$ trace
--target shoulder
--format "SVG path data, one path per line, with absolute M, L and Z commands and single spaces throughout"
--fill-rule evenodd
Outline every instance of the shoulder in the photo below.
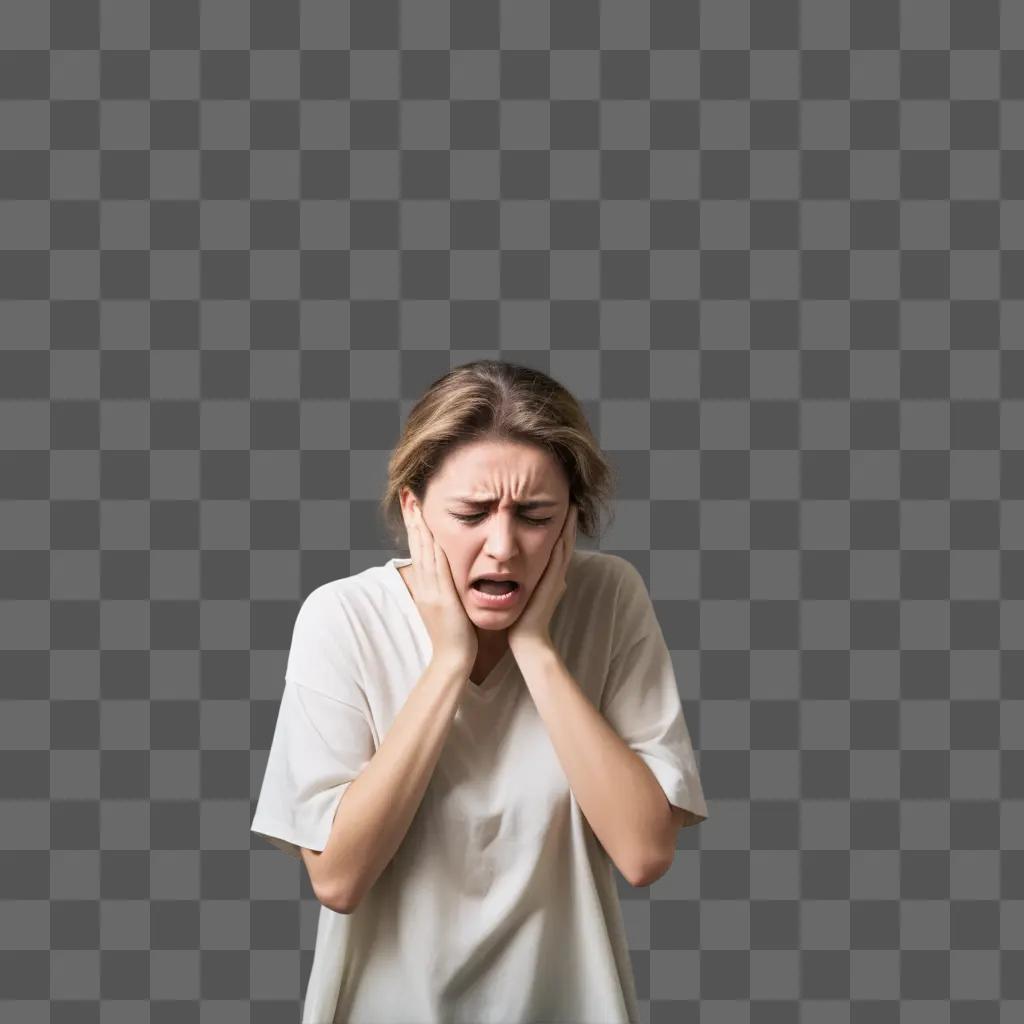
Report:
M 636 567 L 624 557 L 612 553 L 595 551 L 576 551 L 573 555 L 567 575 L 567 591 L 574 595 L 573 601 L 579 614 L 587 623 L 591 630 L 599 628 L 616 635 L 630 628 L 631 624 L 643 618 L 650 603 L 647 588 L 642 575 Z
M 604 592 L 605 596 L 617 599 L 632 598 L 641 590 L 646 594 L 647 588 L 641 573 L 630 561 L 623 557 L 609 552 L 591 551 L 577 551 L 573 554 L 566 583 L 577 582 L 587 589 L 598 588 Z
M 296 629 L 325 629 L 336 628 L 339 623 L 339 611 L 344 602 L 345 580 L 335 580 L 317 586 L 301 600 L 296 617 Z
M 369 594 L 363 574 L 329 581 L 317 586 L 302 599 L 295 617 L 286 672 L 286 677 L 293 677 L 307 685 L 323 685 L 327 679 L 343 676 L 359 677 L 361 639 L 374 631 L 368 627 L 374 618 L 370 610 L 379 606 L 379 599 Z
M 609 671 L 628 642 L 637 640 L 650 632 L 653 613 L 645 582 L 639 570 L 626 558 L 611 552 L 574 551 L 567 574 L 565 599 L 556 609 L 554 621 L 559 633 L 553 637 L 579 672 L 577 677 L 591 680 L 593 703 L 599 707 Z
M 588 642 L 592 642 L 594 630 L 598 629 L 606 633 L 610 642 L 609 658 L 622 650 L 625 643 L 634 641 L 654 631 L 657 625 L 657 617 L 646 581 L 640 570 L 625 557 L 607 552 L 585 552 L 579 566 L 578 580 L 580 584 L 582 612 L 588 623 Z
M 358 573 L 325 582 L 314 588 L 302 601 L 298 613 L 299 617 L 339 629 L 346 625 L 353 625 L 369 612 L 380 608 L 388 590 L 383 577 L 384 567 L 373 566 Z

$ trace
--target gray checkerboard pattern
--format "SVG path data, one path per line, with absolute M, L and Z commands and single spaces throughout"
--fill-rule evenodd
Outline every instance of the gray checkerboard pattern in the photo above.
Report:
M 295 612 L 312 587 L 392 557 L 374 513 L 386 456 L 413 401 L 450 366 L 491 355 L 547 369 L 579 396 L 622 478 L 614 526 L 590 544 L 627 556 L 645 573 L 674 659 L 712 816 L 683 834 L 674 869 L 647 891 L 619 882 L 645 1023 L 1004 1024 L 1024 1018 L 1024 2 L 1014 0 L 740 0 L 615 2 L 152 0 L 4 0 L 0 5 L 0 663 L 0 1018 L 19 1024 L 223 1024 L 297 1021 L 319 909 L 299 865 L 249 834 Z

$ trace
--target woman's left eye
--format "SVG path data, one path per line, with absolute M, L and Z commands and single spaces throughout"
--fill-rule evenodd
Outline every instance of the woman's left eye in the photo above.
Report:
M 465 523 L 475 523 L 480 521 L 487 513 L 480 513 L 473 515 L 462 515 L 455 513 L 450 513 L 453 517 Z M 552 517 L 537 519 L 525 516 L 520 516 L 523 520 L 532 525 L 541 526 L 551 521 Z

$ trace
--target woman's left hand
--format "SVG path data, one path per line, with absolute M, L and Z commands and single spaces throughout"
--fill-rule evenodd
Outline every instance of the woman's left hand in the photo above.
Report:
M 561 533 L 553 548 L 547 565 L 524 610 L 509 629 L 507 640 L 514 656 L 516 647 L 524 648 L 529 645 L 552 646 L 549 627 L 552 615 L 566 589 L 566 574 L 575 545 L 576 535 L 577 511 L 575 505 L 570 505 Z

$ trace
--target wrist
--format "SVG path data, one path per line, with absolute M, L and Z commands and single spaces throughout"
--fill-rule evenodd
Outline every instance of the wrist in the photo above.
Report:
M 555 653 L 555 647 L 549 635 L 530 634 L 516 639 L 510 637 L 509 645 L 517 659 L 521 657 L 538 656 Z
M 473 663 L 455 657 L 441 655 L 431 658 L 430 667 L 434 674 L 448 678 L 457 678 L 462 682 L 471 674 Z

